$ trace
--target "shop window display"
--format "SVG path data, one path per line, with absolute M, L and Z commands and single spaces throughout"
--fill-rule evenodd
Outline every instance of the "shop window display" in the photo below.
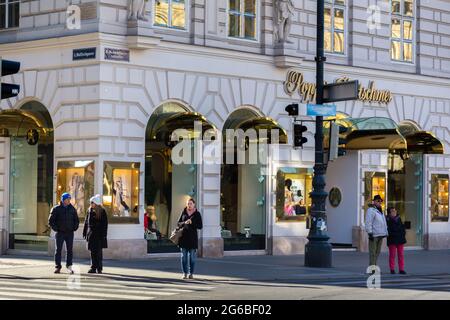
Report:
M 311 206 L 311 199 L 308 194 L 312 191 L 312 169 L 300 168 L 280 168 L 277 173 L 276 179 L 277 183 L 276 190 L 276 222 L 285 221 L 305 221 L 310 212 Z
M 367 209 L 369 204 L 371 204 L 372 200 L 375 195 L 380 195 L 383 200 L 382 206 L 382 210 L 385 211 L 386 189 L 386 174 L 383 172 L 365 172 L 365 212 Z
M 449 218 L 449 191 L 448 187 L 449 181 L 449 176 L 446 174 L 431 174 L 431 213 L 432 221 L 435 222 L 442 221 L 447 222 Z
M 103 185 L 103 204 L 108 214 L 108 218 L 111 223 L 139 223 L 139 187 L 140 165 L 139 163 L 118 162 L 104 162 Z
M 60 199 L 61 195 L 66 192 L 71 193 L 71 203 L 75 208 L 80 219 L 84 219 L 86 215 L 86 212 L 89 207 L 89 200 L 94 194 L 94 161 L 89 160 L 87 161 L 68 161 L 58 162 L 57 189 L 57 199 Z

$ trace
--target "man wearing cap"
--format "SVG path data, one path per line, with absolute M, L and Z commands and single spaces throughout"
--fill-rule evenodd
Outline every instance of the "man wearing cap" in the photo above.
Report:
M 366 232 L 368 233 L 369 241 L 369 246 L 370 266 L 377 265 L 377 260 L 381 250 L 382 241 L 384 237 L 387 237 L 388 233 L 386 219 L 382 211 L 381 205 L 383 201 L 380 195 L 375 195 L 373 199 L 372 204 L 369 204 L 369 208 L 367 209 L 365 223 Z
M 49 224 L 56 233 L 55 236 L 56 243 L 55 258 L 55 269 L 54 273 L 60 273 L 61 268 L 61 255 L 64 242 L 66 243 L 66 249 L 67 253 L 66 258 L 66 266 L 70 274 L 73 274 L 72 266 L 73 254 L 73 248 L 74 232 L 79 228 L 79 219 L 76 210 L 70 202 L 71 198 L 70 193 L 63 193 L 61 197 L 61 201 L 59 205 L 52 208 L 49 218 Z

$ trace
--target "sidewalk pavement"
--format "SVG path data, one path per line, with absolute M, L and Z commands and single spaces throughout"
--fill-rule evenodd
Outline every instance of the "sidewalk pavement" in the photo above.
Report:
M 360 277 L 365 274 L 369 258 L 367 253 L 340 251 L 333 251 L 333 268 L 312 268 L 304 267 L 304 255 L 280 256 L 228 256 L 221 258 L 197 258 L 195 275 L 197 279 L 216 281 L 294 281 L 304 279 L 326 280 L 343 278 Z M 104 260 L 104 274 L 113 276 L 127 275 L 131 276 L 160 279 L 180 278 L 181 272 L 180 259 L 176 257 L 166 258 L 156 258 L 150 256 L 146 259 L 132 260 Z M 53 258 L 45 256 L 3 255 L 0 259 L 0 277 L 14 277 L 35 278 L 46 277 L 50 278 L 59 276 L 53 274 L 54 267 Z M 429 251 L 425 250 L 406 250 L 405 255 L 405 269 L 409 276 L 436 275 L 450 275 L 450 250 Z M 378 264 L 383 275 L 389 278 L 388 253 L 381 253 Z M 87 260 L 83 260 L 74 258 L 74 267 L 79 267 L 82 274 L 86 273 L 91 263 Z

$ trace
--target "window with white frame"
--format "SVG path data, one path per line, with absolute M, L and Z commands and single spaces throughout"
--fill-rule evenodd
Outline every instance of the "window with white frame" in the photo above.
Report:
M 341 54 L 345 54 L 345 30 L 346 22 L 345 24 L 346 10 L 346 0 L 325 0 L 324 17 L 324 48 L 326 52 Z
M 20 5 L 20 0 L 0 0 L 0 29 L 14 28 L 19 27 L 19 21 L 20 13 L 19 15 Z
M 413 45 L 414 33 L 414 25 L 415 11 L 414 7 L 415 5 L 414 0 L 391 0 L 391 59 L 395 61 L 409 62 L 413 63 L 414 43 Z
M 253 40 L 257 40 L 257 0 L 229 0 L 228 13 L 228 36 L 233 37 L 246 39 Z
M 159 26 L 178 29 L 186 29 L 187 11 L 187 0 L 154 0 L 154 25 Z

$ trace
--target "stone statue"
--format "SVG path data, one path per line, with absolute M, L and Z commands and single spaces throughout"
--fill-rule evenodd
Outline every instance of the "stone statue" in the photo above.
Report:
M 147 0 L 129 0 L 128 10 L 129 12 L 128 19 L 131 20 L 139 20 L 148 21 L 148 20 L 145 16 L 145 9 Z
M 288 40 L 290 33 L 292 21 L 292 17 L 294 13 L 295 9 L 294 5 L 292 0 L 274 0 L 274 28 L 275 42 L 284 43 L 282 42 L 293 43 L 293 42 Z

